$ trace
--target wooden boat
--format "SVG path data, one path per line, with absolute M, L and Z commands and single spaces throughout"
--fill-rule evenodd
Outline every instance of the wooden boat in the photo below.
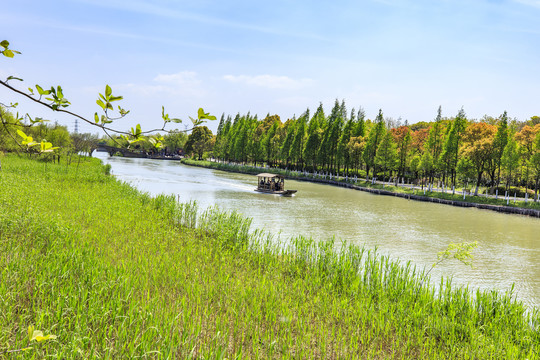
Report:
M 257 175 L 258 180 L 258 184 L 255 190 L 256 191 L 265 193 L 274 194 L 285 196 L 291 196 L 298 191 L 296 190 L 284 190 L 284 177 L 280 175 L 276 174 L 266 173 L 262 173 Z

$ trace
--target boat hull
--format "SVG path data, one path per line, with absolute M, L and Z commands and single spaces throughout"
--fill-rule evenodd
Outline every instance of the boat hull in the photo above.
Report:
M 275 191 L 264 189 L 262 189 L 256 188 L 255 191 L 263 193 L 279 195 L 284 196 L 291 196 L 298 191 L 296 190 L 285 190 Z

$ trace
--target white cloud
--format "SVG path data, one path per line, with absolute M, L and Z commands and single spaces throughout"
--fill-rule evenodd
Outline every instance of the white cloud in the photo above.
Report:
M 252 86 L 263 87 L 271 89 L 295 89 L 302 88 L 313 81 L 309 79 L 303 79 L 297 80 L 290 78 L 286 76 L 264 75 L 249 76 L 247 75 L 226 75 L 222 78 L 233 83 L 238 83 Z
M 183 71 L 178 73 L 170 74 L 158 74 L 153 80 L 159 83 L 163 83 L 171 85 L 192 86 L 198 85 L 202 82 L 197 78 L 197 73 L 192 71 Z
M 196 72 L 188 71 L 181 71 L 181 72 L 170 74 L 159 74 L 152 79 L 154 83 L 131 83 L 119 84 L 112 86 L 113 90 L 117 89 L 119 92 L 128 92 L 140 95 L 141 96 L 186 96 L 198 98 L 205 96 L 206 92 L 202 84 L 202 82 L 198 77 Z

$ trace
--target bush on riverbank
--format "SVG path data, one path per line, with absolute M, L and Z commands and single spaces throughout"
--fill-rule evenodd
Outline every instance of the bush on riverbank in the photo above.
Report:
M 234 213 L 224 213 L 212 207 L 201 213 L 194 204 L 177 204 L 172 196 L 150 197 L 104 174 L 104 167 L 94 160 L 82 161 L 79 167 L 42 163 L 7 155 L 2 159 L 0 203 L 0 352 L 27 347 L 26 330 L 30 325 L 58 337 L 19 355 L 23 357 L 98 358 L 325 358 L 537 358 L 540 341 L 537 310 L 529 312 L 509 294 L 490 292 L 472 293 L 466 289 L 452 287 L 450 281 L 441 281 L 436 289 L 426 285 L 421 272 L 410 264 L 399 264 L 370 250 L 344 244 L 338 251 L 332 241 L 317 243 L 301 237 L 282 244 L 263 232 L 250 230 L 250 221 Z
M 447 189 L 443 193 L 440 188 L 432 191 L 425 191 L 420 188 L 411 188 L 411 186 L 395 186 L 392 184 L 387 184 L 373 183 L 364 179 L 359 179 L 355 182 L 352 178 L 326 179 L 311 175 L 313 174 L 304 175 L 304 173 L 273 168 L 261 168 L 245 165 L 240 165 L 209 161 L 200 161 L 189 159 L 182 159 L 183 164 L 210 168 L 225 171 L 229 171 L 248 174 L 256 174 L 262 172 L 268 172 L 282 175 L 292 179 L 310 181 L 323 182 L 330 180 L 339 184 L 348 184 L 357 186 L 363 188 L 384 190 L 397 193 L 416 195 L 468 203 L 516 207 L 520 208 L 540 210 L 540 202 L 535 202 L 529 198 L 527 202 L 520 199 L 514 202 L 513 191 L 508 201 L 504 200 L 504 190 L 497 199 L 480 195 L 476 196 L 466 193 L 465 200 L 462 194 L 452 194 L 451 190 Z

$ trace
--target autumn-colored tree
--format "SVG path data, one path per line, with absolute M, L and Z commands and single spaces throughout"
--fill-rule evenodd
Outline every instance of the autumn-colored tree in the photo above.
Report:
M 478 195 L 478 190 L 482 179 L 482 175 L 486 168 L 487 164 L 493 156 L 495 149 L 493 145 L 494 137 L 496 133 L 497 129 L 495 126 L 482 122 L 480 123 L 474 123 L 469 125 L 466 130 L 463 137 L 463 145 L 461 149 L 461 154 L 469 160 L 475 171 L 477 176 L 475 195 Z

